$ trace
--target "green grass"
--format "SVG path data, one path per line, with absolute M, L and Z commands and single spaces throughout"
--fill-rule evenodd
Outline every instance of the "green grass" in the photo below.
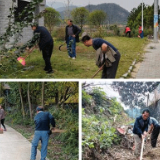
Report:
M 44 65 L 44 60 L 43 60 L 41 52 L 37 50 L 32 53 L 26 60 L 26 66 L 24 67 L 18 62 L 17 61 L 16 65 L 8 64 L 11 65 L 9 69 L 4 71 L 1 67 L 0 70 L 0 78 L 48 78 L 63 79 L 68 78 L 72 79 L 87 78 L 91 78 L 98 69 L 98 68 L 95 64 L 95 52 L 93 48 L 92 47 L 88 48 L 86 47 L 81 43 L 77 44 L 77 56 L 76 60 L 70 59 L 68 57 L 67 51 L 65 47 L 63 47 L 63 52 L 59 51 L 58 49 L 59 45 L 63 42 L 60 42 L 56 41 L 54 45 L 55 45 L 53 54 L 51 60 L 52 65 L 54 72 L 53 74 L 48 74 L 47 75 L 45 71 L 43 71 Z M 121 77 L 122 75 L 128 71 L 128 69 L 134 60 L 135 59 L 138 61 L 142 61 L 142 57 L 144 48 L 147 43 L 146 39 L 133 38 L 119 37 L 109 37 L 105 39 L 114 45 L 118 49 L 121 54 L 121 58 L 117 74 L 117 78 Z M 33 66 L 35 67 L 29 70 L 22 70 L 26 67 L 31 67 L 29 66 Z M 101 74 L 100 73 L 95 77 L 100 79 L 101 75 Z M 6 62 L 8 61 L 4 62 L 2 63 L 8 63 Z

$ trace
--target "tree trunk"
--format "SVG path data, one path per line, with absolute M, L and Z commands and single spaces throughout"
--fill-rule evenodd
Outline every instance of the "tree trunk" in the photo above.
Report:
M 28 82 L 28 88 L 27 93 L 28 97 L 28 101 L 30 114 L 30 118 L 32 121 L 32 111 L 30 98 L 30 94 L 29 90 L 30 86 L 30 82 Z
M 59 96 L 58 89 L 56 89 L 55 98 L 55 102 L 57 106 L 59 101 Z
M 44 107 L 44 82 L 42 82 L 42 107 Z
M 22 111 L 23 119 L 25 118 L 25 113 L 23 100 L 21 88 L 21 86 L 20 81 L 18 85 L 19 87 L 19 91 L 21 102 L 21 104 L 22 108 L 21 106 Z

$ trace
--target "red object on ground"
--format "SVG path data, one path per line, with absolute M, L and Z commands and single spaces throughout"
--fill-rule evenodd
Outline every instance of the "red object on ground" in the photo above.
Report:
M 125 133 L 125 129 L 119 128 L 117 128 L 118 132 L 124 135 Z
M 0 128 L 0 134 L 3 134 L 3 130 L 4 129 Z
M 130 31 L 131 31 L 130 27 L 126 27 L 125 29 L 125 33 L 126 33 Z
M 21 57 L 18 57 L 17 60 L 18 61 L 24 66 L 26 65 L 25 58 Z

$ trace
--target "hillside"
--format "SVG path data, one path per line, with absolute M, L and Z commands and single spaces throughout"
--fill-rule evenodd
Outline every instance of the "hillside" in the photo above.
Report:
M 120 6 L 116 4 L 112 3 L 102 3 L 104 4 L 94 5 L 87 5 L 85 8 L 89 10 L 91 12 L 95 10 L 102 10 L 107 13 L 107 22 L 110 21 L 108 22 L 112 24 L 114 23 L 118 23 L 122 24 L 123 22 L 123 24 L 127 22 L 127 19 L 129 15 L 129 12 Z
M 128 15 L 129 17 L 129 12 L 123 8 L 116 4 L 112 3 L 102 3 L 104 4 L 94 5 L 88 5 L 84 7 L 87 9 L 91 12 L 95 10 L 102 10 L 107 13 L 107 18 L 106 23 L 114 24 L 116 23 L 121 24 L 125 24 L 127 21 Z M 59 11 L 62 18 L 63 20 L 64 16 L 65 7 L 62 7 L 55 10 Z M 71 9 L 69 10 L 72 10 L 77 7 L 76 6 L 72 6 L 70 7 Z

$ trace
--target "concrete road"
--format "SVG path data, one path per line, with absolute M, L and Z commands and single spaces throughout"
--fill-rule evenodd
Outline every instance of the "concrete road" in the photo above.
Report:
M 151 42 L 147 45 L 145 52 L 144 59 L 140 66 L 139 70 L 136 76 L 137 79 L 158 79 L 156 78 L 160 79 L 160 40 L 159 43 L 155 43 Z
M 2 134 L 0 134 L 0 160 L 30 160 L 31 144 L 30 142 L 19 133 L 10 127 L 9 126 L 5 126 L 7 127 L 7 131 Z M 40 160 L 40 151 L 37 151 L 37 159 L 35 160 Z

